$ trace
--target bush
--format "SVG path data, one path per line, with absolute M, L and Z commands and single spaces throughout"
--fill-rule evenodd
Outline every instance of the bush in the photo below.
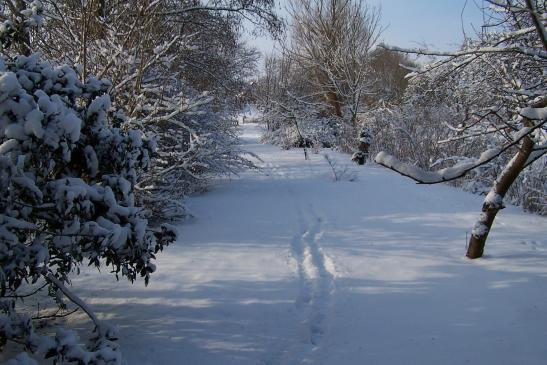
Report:
M 144 210 L 135 204 L 134 188 L 141 175 L 150 165 L 150 157 L 155 147 L 154 140 L 137 129 L 128 129 L 120 116 L 112 112 L 110 98 L 106 93 L 110 82 L 92 78 L 80 83 L 77 71 L 69 66 L 55 67 L 34 55 L 0 59 L 0 250 L 0 275 L 1 295 L 0 336 L 2 342 L 13 341 L 24 345 L 28 351 L 61 361 L 94 364 L 119 363 L 120 357 L 112 329 L 99 321 L 87 307 L 66 287 L 70 274 L 85 262 L 98 267 L 105 263 L 117 277 L 124 276 L 133 281 L 142 276 L 147 284 L 150 274 L 155 271 L 154 255 L 175 238 L 175 233 L 166 226 L 151 228 L 144 216 Z M 36 333 L 29 315 L 17 313 L 18 298 L 47 287 L 57 305 L 64 306 L 62 297 L 66 297 L 89 314 L 95 325 L 95 335 L 87 347 L 80 346 L 74 332 L 58 328 L 54 337 L 41 336 Z

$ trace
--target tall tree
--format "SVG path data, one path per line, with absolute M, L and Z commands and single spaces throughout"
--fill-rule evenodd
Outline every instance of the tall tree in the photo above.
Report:
M 379 9 L 374 7 L 363 1 L 345 0 L 294 0 L 289 3 L 292 31 L 289 43 L 285 50 L 302 68 L 308 70 L 312 75 L 313 89 L 317 92 L 321 92 L 333 115 L 342 117 L 345 110 L 352 124 L 357 123 L 357 114 L 360 109 L 363 97 L 372 90 L 374 82 L 371 70 L 371 52 L 376 43 L 381 32 Z

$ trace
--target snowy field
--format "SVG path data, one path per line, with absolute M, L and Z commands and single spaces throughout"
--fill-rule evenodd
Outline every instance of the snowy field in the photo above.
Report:
M 311 154 L 311 161 L 305 161 L 301 150 L 285 151 L 270 145 L 259 145 L 260 129 L 252 124 L 241 127 L 244 147 L 260 156 L 262 171 L 249 171 L 230 181 L 219 181 L 208 194 L 188 200 L 195 218 L 180 225 L 180 239 L 159 256 L 158 269 L 147 288 L 141 283 L 115 282 L 111 275 L 88 271 L 74 282 L 75 291 L 103 316 L 120 327 L 122 349 L 127 365 L 335 364 L 547 364 L 547 220 L 509 206 L 498 215 L 483 258 L 475 261 L 464 259 L 466 236 L 479 212 L 482 198 L 445 186 L 422 186 L 377 166 L 349 167 L 358 173 L 357 181 L 332 182 L 329 166 L 321 154 Z M 349 156 L 328 152 L 332 158 L 349 162 Z M 73 325 L 87 326 L 76 317 Z

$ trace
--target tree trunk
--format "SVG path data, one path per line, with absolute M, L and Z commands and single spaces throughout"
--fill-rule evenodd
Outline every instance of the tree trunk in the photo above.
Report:
M 81 44 L 80 59 L 82 66 L 81 82 L 85 82 L 86 77 L 87 73 L 87 48 L 88 26 L 89 21 L 87 11 L 88 4 L 82 1 L 82 17 L 81 21 L 82 25 L 81 34 Z
M 525 137 L 520 149 L 507 165 L 502 173 L 500 178 L 496 180 L 489 194 L 490 198 L 498 194 L 500 198 L 499 204 L 492 203 L 492 199 L 485 199 L 482 210 L 483 212 L 480 217 L 475 226 L 483 225 L 484 230 L 479 230 L 480 234 L 472 234 L 470 239 L 466 256 L 472 259 L 478 258 L 483 255 L 485 243 L 494 220 L 499 210 L 503 208 L 502 201 L 503 198 L 512 184 L 526 165 L 527 160 L 533 151 L 534 143 L 529 137 Z M 539 37 L 542 41 L 544 50 L 547 50 L 547 41 L 541 25 L 538 18 L 534 13 L 535 8 L 532 1 L 526 0 L 526 4 L 532 15 L 532 19 Z M 547 106 L 547 100 L 545 98 L 531 106 L 535 108 L 543 108 Z M 531 127 L 532 123 L 528 119 L 524 118 L 522 123 L 527 127 Z
M 328 91 L 325 96 L 326 99 L 328 104 L 331 105 L 333 114 L 334 115 L 338 117 L 342 117 L 342 114 L 340 101 L 338 96 L 336 92 L 334 91 Z
M 503 207 L 503 199 L 512 184 L 524 168 L 529 157 L 533 150 L 534 143 L 528 136 L 523 139 L 522 145 L 519 150 L 509 162 L 501 173 L 499 178 L 495 181 L 493 186 L 483 203 L 482 212 L 479 219 L 474 225 L 472 234 L 469 242 L 466 256 L 471 259 L 480 258 L 483 254 L 486 241 L 490 230 L 497 214 Z M 526 126 L 531 123 L 527 120 L 524 120 Z

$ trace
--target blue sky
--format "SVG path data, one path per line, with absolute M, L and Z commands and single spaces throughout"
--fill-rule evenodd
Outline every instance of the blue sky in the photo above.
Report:
M 482 23 L 482 14 L 479 8 L 482 4 L 483 0 L 443 0 L 369 0 L 370 4 L 381 6 L 382 12 L 382 24 L 386 28 L 382 35 L 382 39 L 388 44 L 406 47 L 413 47 L 425 44 L 431 48 L 442 49 L 453 49 L 463 40 L 462 19 L 464 28 L 468 35 L 474 35 L 473 25 L 479 30 Z M 266 38 L 249 39 L 248 43 L 263 52 L 270 52 L 273 47 L 273 42 Z M 283 7 L 284 0 L 278 6 Z
M 431 0 L 374 0 L 370 2 L 378 4 L 382 7 L 382 22 L 387 28 L 382 36 L 387 43 L 407 47 L 425 43 L 436 48 L 452 48 L 460 43 L 463 39 L 462 23 L 467 35 L 474 35 L 473 25 L 479 29 L 482 22 L 482 13 L 477 5 L 482 6 L 482 0 Z

